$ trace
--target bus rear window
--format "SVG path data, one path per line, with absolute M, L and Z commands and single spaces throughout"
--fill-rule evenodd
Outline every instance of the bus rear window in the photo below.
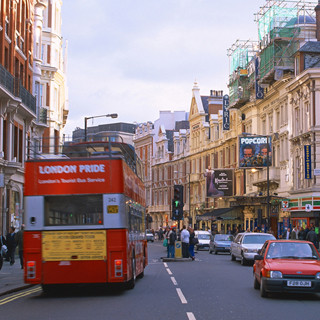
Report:
M 75 196 L 45 196 L 45 226 L 70 225 L 103 225 L 103 202 L 102 195 L 79 195 Z

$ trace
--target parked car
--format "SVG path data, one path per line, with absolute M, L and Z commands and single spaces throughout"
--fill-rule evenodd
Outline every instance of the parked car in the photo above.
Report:
M 275 292 L 310 293 L 320 293 L 320 257 L 313 243 L 307 241 L 291 240 L 276 240 L 274 241 L 267 241 L 259 252 L 255 257 L 255 262 L 253 267 L 254 283 L 254 289 L 260 289 L 261 297 L 266 297 L 268 293 Z
M 209 249 L 209 245 L 211 236 L 211 233 L 207 231 L 195 231 L 195 238 L 199 239 L 198 240 L 198 244 L 195 245 L 195 249 L 197 250 L 204 249 Z
M 155 238 L 154 237 L 154 233 L 153 235 L 152 231 L 147 229 L 146 232 L 146 237 L 147 241 L 149 241 L 154 242 Z
M 212 235 L 209 245 L 209 251 L 210 255 L 213 251 L 216 254 L 218 254 L 218 252 L 226 252 L 230 253 L 230 246 L 234 239 L 235 238 L 231 235 L 227 234 L 217 234 L 213 236 Z
M 246 232 L 244 233 L 239 233 L 231 244 L 230 249 L 231 256 L 231 260 L 234 261 L 238 258 L 241 260 L 241 265 L 248 265 L 249 261 L 254 262 L 254 257 L 257 253 L 262 247 L 266 240 L 273 240 L 277 239 L 271 234 L 267 233 L 254 233 Z

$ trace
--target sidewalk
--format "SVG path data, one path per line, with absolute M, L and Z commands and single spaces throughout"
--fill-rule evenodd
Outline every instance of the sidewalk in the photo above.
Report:
M 22 268 L 21 270 L 19 258 L 17 255 L 15 258 L 16 259 L 14 265 L 10 266 L 10 262 L 4 261 L 3 264 L 2 268 L 0 271 L 0 296 L 13 292 L 15 292 L 29 287 L 33 285 L 23 283 L 25 282 L 24 281 L 24 273 Z

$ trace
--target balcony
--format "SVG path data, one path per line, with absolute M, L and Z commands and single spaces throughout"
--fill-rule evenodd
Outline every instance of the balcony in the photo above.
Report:
M 253 173 L 253 179 L 252 183 L 253 185 L 261 188 L 262 187 L 267 186 L 267 168 L 262 168 L 264 169 L 258 170 L 259 171 Z M 275 184 L 278 186 L 280 183 L 280 168 L 278 167 L 269 167 L 269 180 L 271 186 L 271 184 Z
M 20 98 L 25 107 L 30 111 L 35 114 L 36 112 L 36 99 L 26 88 L 21 85 L 21 82 L 19 78 L 16 78 L 11 75 L 1 64 L 0 67 L 0 85 L 5 86 L 3 87 L 16 97 Z

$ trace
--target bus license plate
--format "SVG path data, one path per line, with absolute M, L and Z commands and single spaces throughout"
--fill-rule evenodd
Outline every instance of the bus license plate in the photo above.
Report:
M 303 281 L 297 280 L 295 281 L 287 281 L 287 286 L 294 287 L 311 287 L 311 281 Z
M 107 213 L 110 214 L 114 214 L 118 213 L 119 210 L 118 205 L 108 205 L 107 208 Z

